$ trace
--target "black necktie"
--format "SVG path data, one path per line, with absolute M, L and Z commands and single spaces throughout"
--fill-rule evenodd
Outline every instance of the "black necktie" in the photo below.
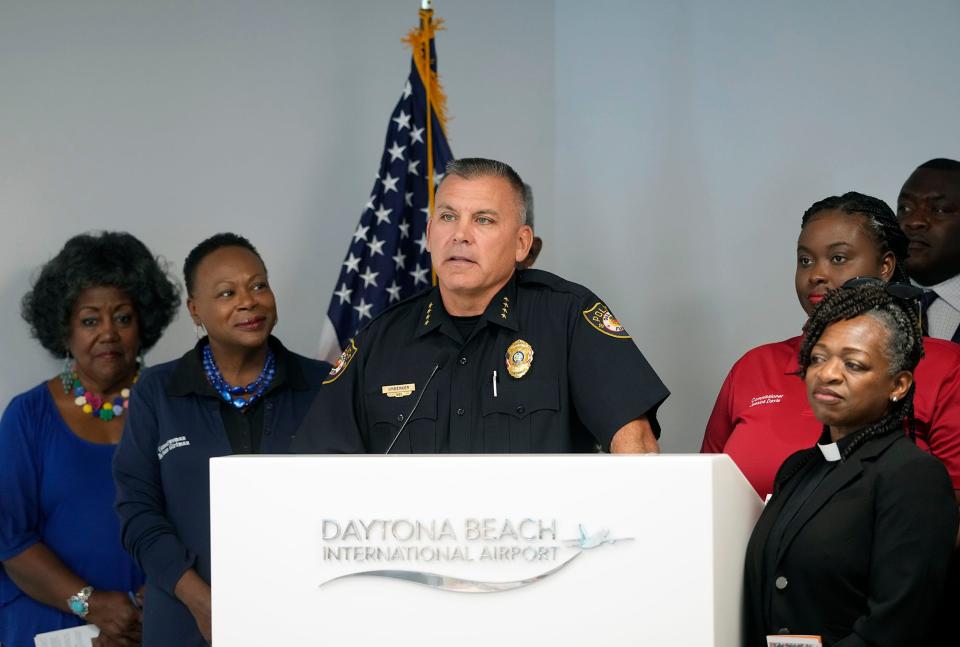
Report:
M 927 313 L 931 304 L 939 298 L 936 292 L 932 290 L 927 290 L 921 294 L 919 299 L 921 310 L 921 323 L 922 331 L 924 336 L 929 336 L 929 329 Z

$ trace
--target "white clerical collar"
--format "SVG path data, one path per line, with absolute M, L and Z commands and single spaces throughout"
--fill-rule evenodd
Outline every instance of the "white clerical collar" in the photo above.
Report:
M 837 442 L 826 444 L 822 444 L 818 443 L 818 447 L 822 453 L 824 458 L 828 462 L 835 462 L 841 460 L 841 454 Z

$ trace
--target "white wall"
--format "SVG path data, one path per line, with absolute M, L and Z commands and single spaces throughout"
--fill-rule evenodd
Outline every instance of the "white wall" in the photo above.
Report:
M 732 363 L 750 347 L 799 334 L 804 318 L 793 289 L 796 239 L 803 210 L 822 197 L 855 189 L 894 202 L 900 186 L 915 166 L 935 156 L 960 157 L 960 38 L 960 2 L 767 2 L 763 0 L 587 3 L 559 0 L 556 4 L 556 237 L 551 243 L 564 273 L 601 292 L 674 393 L 662 410 L 665 450 L 695 451 L 720 384 Z
M 733 361 L 751 345 L 796 334 L 803 318 L 792 292 L 793 249 L 801 213 L 816 198 L 854 188 L 892 200 L 912 167 L 931 156 L 960 156 L 956 116 L 960 102 L 960 5 L 953 1 L 897 3 L 732 1 L 618 2 L 436 0 L 449 29 L 438 37 L 440 70 L 450 99 L 450 135 L 454 154 L 494 156 L 510 161 L 536 189 L 538 231 L 547 242 L 540 266 L 590 286 L 608 300 L 674 392 L 661 414 L 668 451 L 695 450 L 720 381 Z M 28 335 L 17 306 L 34 270 L 74 234 L 89 229 L 128 229 L 170 260 L 175 274 L 191 245 L 215 231 L 234 230 L 251 237 L 268 262 L 282 313 L 278 334 L 295 350 L 311 354 L 346 244 L 373 183 L 389 115 L 407 74 L 410 57 L 398 40 L 417 22 L 417 0 L 134 2 L 115 0 L 0 0 L 0 257 L 0 401 L 58 370 Z M 188 317 L 181 316 L 148 359 L 156 363 L 180 354 L 194 339 Z
M 276 332 L 293 349 L 313 355 L 334 281 L 379 166 L 388 119 L 407 77 L 411 56 L 400 40 L 418 21 L 419 1 L 204 1 L 125 2 L 120 0 L 0 1 L 0 220 L 0 303 L 0 402 L 59 370 L 30 337 L 19 315 L 19 300 L 34 273 L 72 235 L 90 229 L 128 229 L 169 260 L 176 275 L 189 248 L 216 231 L 233 230 L 248 236 L 265 257 L 278 298 L 281 320 Z M 498 156 L 511 160 L 535 187 L 538 207 L 550 214 L 553 194 L 553 8 L 551 2 L 445 0 L 438 12 L 449 28 L 438 37 L 439 68 L 448 94 L 453 153 Z M 179 355 L 194 342 L 194 330 L 184 311 L 147 359 L 153 364 Z M 548 218 L 542 235 L 551 237 Z

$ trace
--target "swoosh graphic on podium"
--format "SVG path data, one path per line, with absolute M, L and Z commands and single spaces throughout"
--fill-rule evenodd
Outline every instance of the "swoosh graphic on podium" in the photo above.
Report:
M 375 570 L 353 573 L 336 577 L 320 584 L 321 587 L 336 581 L 356 577 L 380 577 L 396 579 L 415 583 L 446 591 L 470 593 L 492 593 L 513 590 L 525 587 L 543 580 L 559 571 L 574 561 L 584 551 L 579 551 L 567 560 L 550 570 L 532 577 L 519 580 L 503 582 L 493 582 L 467 579 L 419 571 L 405 570 Z

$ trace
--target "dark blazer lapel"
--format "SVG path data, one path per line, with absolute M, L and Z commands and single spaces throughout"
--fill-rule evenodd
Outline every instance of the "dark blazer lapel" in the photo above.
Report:
M 766 545 L 769 539 L 769 535 L 776 520 L 782 512 L 782 507 L 792 494 L 797 485 L 797 479 L 793 478 L 785 483 L 781 490 L 777 490 L 774 495 L 766 504 L 762 514 L 755 527 L 751 543 L 756 543 L 757 546 L 762 547 Z M 820 451 L 814 448 L 806 450 L 802 450 L 787 458 L 779 471 L 792 469 L 793 465 L 797 462 L 803 461 L 806 454 L 811 451 Z M 764 550 L 753 551 L 752 571 L 758 575 L 763 572 Z M 756 580 L 757 586 L 760 580 Z
M 790 524 L 785 533 L 779 549 L 777 560 L 781 559 L 783 555 L 799 532 L 807 523 L 835 494 L 860 477 L 863 471 L 863 462 L 873 459 L 901 436 L 896 433 L 890 433 L 885 436 L 867 442 L 848 459 L 842 462 L 826 476 L 797 514 L 796 518 Z

